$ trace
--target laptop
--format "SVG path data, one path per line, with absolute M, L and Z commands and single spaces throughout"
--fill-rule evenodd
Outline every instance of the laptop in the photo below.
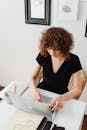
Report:
M 52 99 L 48 97 L 47 97 L 44 95 L 42 95 L 43 101 L 45 102 L 39 102 L 35 101 L 30 98 L 29 99 L 21 96 L 19 95 L 13 94 L 13 93 L 9 91 L 8 94 L 9 97 L 11 101 L 15 107 L 26 112 L 34 112 L 32 113 L 43 115 L 47 117 L 47 118 L 51 118 L 52 117 L 52 113 L 51 109 L 49 105 L 49 103 Z

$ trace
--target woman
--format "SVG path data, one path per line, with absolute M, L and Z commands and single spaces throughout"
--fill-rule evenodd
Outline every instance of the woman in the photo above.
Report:
M 33 98 L 38 101 L 42 101 L 41 95 L 38 89 L 36 88 L 38 87 L 46 90 L 60 94 L 61 95 L 57 97 L 52 100 L 50 104 L 53 110 L 57 110 L 62 108 L 63 106 L 63 101 L 71 99 L 80 95 L 82 91 L 82 86 L 80 82 L 80 78 L 81 78 L 80 74 L 82 71 L 82 67 L 79 60 L 78 56 L 75 55 L 70 52 L 73 46 L 73 40 L 72 36 L 69 32 L 62 28 L 58 27 L 52 27 L 45 31 L 42 35 L 42 37 L 40 41 L 40 52 L 37 57 L 36 60 L 37 62 L 35 68 L 32 73 L 30 79 L 30 86 L 32 90 L 33 94 Z M 38 86 L 36 86 L 35 82 L 38 75 L 40 71 L 42 72 L 43 76 L 43 80 L 40 82 L 39 82 Z M 73 79 L 73 89 L 69 91 L 68 88 L 68 84 L 70 79 L 73 74 L 74 81 Z M 40 81 L 40 79 L 38 80 Z

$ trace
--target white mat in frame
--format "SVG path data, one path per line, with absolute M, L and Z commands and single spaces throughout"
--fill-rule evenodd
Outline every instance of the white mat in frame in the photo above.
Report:
M 58 0 L 58 19 L 61 20 L 66 20 L 64 21 L 71 20 L 77 20 L 78 10 L 78 8 L 79 0 Z

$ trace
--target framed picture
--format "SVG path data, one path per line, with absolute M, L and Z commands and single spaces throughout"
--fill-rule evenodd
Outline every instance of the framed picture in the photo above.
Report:
M 58 19 L 61 20 L 77 20 L 78 8 L 78 6 L 79 0 L 58 0 Z
M 37 24 L 50 25 L 50 12 L 51 4 L 51 0 L 25 0 L 25 22 L 29 24 Z
M 86 24 L 85 33 L 85 37 L 87 37 L 87 21 L 86 19 Z

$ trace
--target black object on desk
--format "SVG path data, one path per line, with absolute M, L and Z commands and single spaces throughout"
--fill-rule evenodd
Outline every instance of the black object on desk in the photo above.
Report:
M 44 117 L 36 130 L 50 130 L 52 123 L 51 121 L 48 121 L 46 117 Z M 52 129 L 53 130 L 65 130 L 65 128 L 63 127 L 57 127 L 55 123 L 54 126 Z
M 47 121 L 47 118 L 45 117 L 44 116 L 38 127 L 36 130 L 40 130 L 43 129 L 43 128 L 45 125 Z
M 54 126 L 52 130 L 65 130 L 65 128 L 63 127 L 58 127 Z
M 50 130 L 52 123 L 53 122 L 47 121 L 43 129 L 44 130 Z
M 2 100 L 4 99 L 0 97 L 0 100 Z

